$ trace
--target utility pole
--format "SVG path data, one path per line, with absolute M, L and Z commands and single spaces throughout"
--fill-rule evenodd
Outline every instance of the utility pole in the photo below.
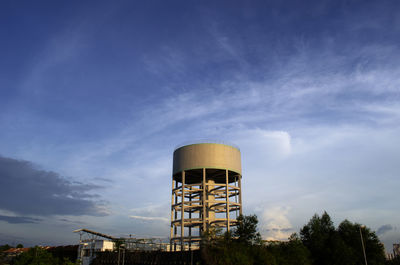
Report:
M 363 252 L 365 263 L 365 265 L 368 265 L 367 262 L 366 254 L 365 249 L 364 242 L 362 234 L 362 230 L 361 229 L 366 227 L 362 225 L 361 225 L 359 228 L 361 240 Z

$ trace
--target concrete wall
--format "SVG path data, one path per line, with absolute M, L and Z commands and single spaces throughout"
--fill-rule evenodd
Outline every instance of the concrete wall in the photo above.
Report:
M 240 150 L 232 146 L 227 145 L 223 144 L 207 143 L 202 143 L 200 144 L 186 145 L 175 150 L 173 158 L 173 174 L 185 170 L 193 169 L 206 168 L 227 169 L 235 172 L 241 174 L 241 157 Z

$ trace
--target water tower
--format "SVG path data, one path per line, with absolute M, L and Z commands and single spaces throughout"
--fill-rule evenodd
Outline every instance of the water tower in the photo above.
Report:
M 181 146 L 175 149 L 173 156 L 172 189 L 171 216 L 171 244 L 176 252 L 178 244 L 180 249 L 188 249 L 197 248 L 201 240 L 202 233 L 212 227 L 220 227 L 229 231 L 233 226 L 237 225 L 237 218 L 242 212 L 241 185 L 241 156 L 239 148 L 232 145 L 217 143 L 204 143 L 202 142 Z

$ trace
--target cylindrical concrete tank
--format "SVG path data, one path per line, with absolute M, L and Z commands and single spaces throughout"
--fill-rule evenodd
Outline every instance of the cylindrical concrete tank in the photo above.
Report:
M 179 148 L 174 151 L 173 164 L 173 174 L 186 170 L 204 168 L 227 169 L 235 172 L 241 175 L 241 160 L 240 151 L 238 148 L 228 145 L 224 144 L 206 143 L 202 143 L 198 144 L 194 144 L 183 146 Z
M 232 145 L 216 143 L 197 143 L 179 147 L 174 152 L 173 159 L 171 219 L 171 243 L 176 251 L 177 242 L 180 249 L 196 247 L 201 239 L 201 233 L 209 229 L 214 226 L 226 228 L 228 230 L 237 224 L 236 218 L 241 212 L 241 157 L 239 148 Z

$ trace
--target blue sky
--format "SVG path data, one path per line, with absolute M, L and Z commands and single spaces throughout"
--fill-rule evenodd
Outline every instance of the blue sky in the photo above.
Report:
M 72 230 L 83 227 L 118 236 L 168 236 L 172 161 L 173 150 L 179 143 L 200 139 L 216 139 L 235 143 L 241 148 L 243 167 L 243 196 L 245 213 L 256 213 L 260 220 L 260 231 L 265 239 L 285 239 L 308 221 L 314 213 L 329 212 L 337 226 L 344 218 L 364 224 L 375 230 L 388 249 L 400 239 L 400 217 L 398 201 L 400 162 L 400 5 L 398 1 L 145 1 L 34 1 L 2 1 L 0 11 L 0 202 L 0 243 L 65 244 L 78 242 Z

